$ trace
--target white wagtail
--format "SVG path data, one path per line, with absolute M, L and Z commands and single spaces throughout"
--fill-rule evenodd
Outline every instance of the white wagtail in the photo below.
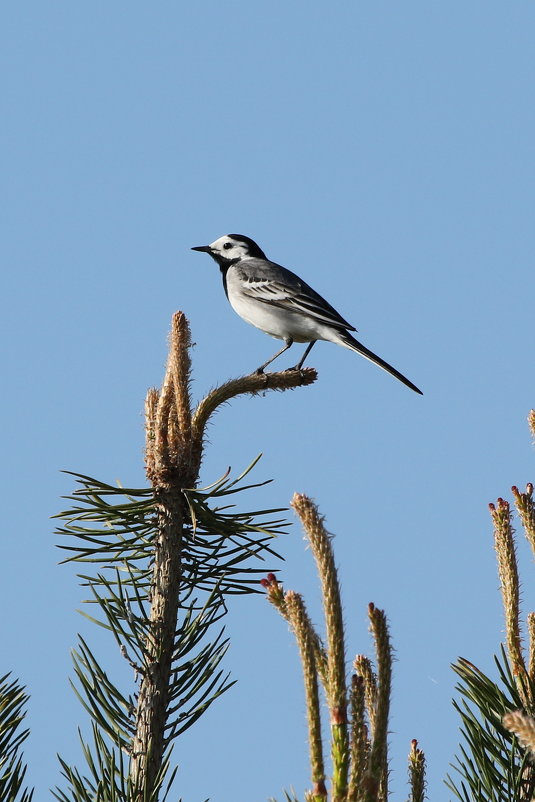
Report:
M 285 346 L 257 369 L 260 373 L 295 342 L 308 344 L 301 360 L 292 370 L 300 370 L 308 354 L 317 340 L 330 341 L 355 351 L 394 376 L 417 393 L 422 394 L 418 388 L 398 371 L 355 339 L 349 332 L 356 331 L 330 304 L 294 273 L 269 260 L 257 244 L 251 239 L 242 235 L 233 234 L 220 237 L 210 245 L 195 247 L 191 249 L 208 253 L 218 264 L 222 273 L 224 289 L 231 306 L 244 320 L 268 334 L 285 342 Z

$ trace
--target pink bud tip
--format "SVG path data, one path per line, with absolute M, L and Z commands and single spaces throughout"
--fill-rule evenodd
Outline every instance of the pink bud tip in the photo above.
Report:
M 274 573 L 270 572 L 267 576 L 267 580 L 271 583 L 276 582 L 276 577 Z
M 269 588 L 270 584 L 270 583 L 267 579 L 263 578 L 260 580 L 260 584 L 266 589 Z

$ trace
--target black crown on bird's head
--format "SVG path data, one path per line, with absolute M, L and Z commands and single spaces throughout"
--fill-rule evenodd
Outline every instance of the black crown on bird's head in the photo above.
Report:
M 267 258 L 265 254 L 255 241 L 245 235 L 235 234 L 226 235 L 236 241 L 242 243 L 247 246 L 248 251 L 248 255 L 252 258 L 260 258 L 265 259 Z

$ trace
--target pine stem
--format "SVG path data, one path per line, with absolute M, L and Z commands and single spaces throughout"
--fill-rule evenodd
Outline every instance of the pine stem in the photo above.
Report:
M 193 464 L 197 470 L 202 458 L 205 432 L 208 421 L 217 408 L 231 399 L 243 394 L 255 395 L 268 390 L 287 390 L 311 384 L 317 379 L 317 372 L 312 368 L 308 368 L 298 371 L 294 370 L 263 374 L 254 373 L 225 383 L 211 391 L 198 405 L 193 415 L 191 424 L 192 436 L 192 456 Z
M 526 680 L 527 670 L 524 658 L 520 620 L 520 585 L 512 516 L 509 503 L 500 497 L 496 506 L 490 503 L 489 507 L 494 525 L 494 536 L 505 617 L 507 649 L 519 691 L 526 707 L 529 706 L 530 701 L 526 692 Z
M 295 493 L 291 502 L 301 520 L 315 559 L 321 583 L 326 627 L 327 657 L 327 698 L 330 710 L 331 720 L 332 790 L 332 802 L 342 802 L 346 799 L 349 767 L 349 752 L 346 679 L 345 674 L 345 652 L 343 619 L 338 578 L 331 541 L 317 508 L 310 498 L 305 495 Z
M 164 747 L 169 688 L 179 600 L 182 533 L 184 521 L 184 511 L 178 486 L 169 485 L 166 489 L 161 488 L 158 492 L 158 526 L 159 534 L 155 550 L 155 558 L 152 580 L 152 601 L 150 619 L 150 634 L 145 646 L 144 672 L 139 693 L 136 717 L 136 728 L 132 751 L 131 775 L 135 788 L 149 791 L 149 797 L 161 768 Z M 139 802 L 144 799 L 144 792 L 139 790 Z
M 309 620 L 302 597 L 293 591 L 289 591 L 285 596 L 286 607 L 289 621 L 296 637 L 301 658 L 304 678 L 310 753 L 310 758 L 313 787 L 310 798 L 316 802 L 325 802 L 327 795 L 322 745 L 320 711 L 318 685 L 314 649 L 314 634 L 311 630 Z
M 347 797 L 349 802 L 357 802 L 365 773 L 370 747 L 365 719 L 365 691 L 363 678 L 357 674 L 353 674 L 351 679 L 350 702 L 351 709 L 350 752 L 350 771 Z
M 227 383 L 211 392 L 198 406 L 196 412 L 192 414 L 189 390 L 190 380 L 190 332 L 187 320 L 183 313 L 177 311 L 172 320 L 169 354 L 166 372 L 161 391 L 149 390 L 146 400 L 146 473 L 154 488 L 157 512 L 157 532 L 151 578 L 149 630 L 143 649 L 144 660 L 135 719 L 135 732 L 132 743 L 130 774 L 136 802 L 144 802 L 151 799 L 161 773 L 166 743 L 166 725 L 169 714 L 169 692 L 179 609 L 184 528 L 192 523 L 183 489 L 194 487 L 198 481 L 205 428 L 210 417 L 221 404 L 240 394 L 254 394 L 267 389 L 284 390 L 313 383 L 318 376 L 313 369 L 260 375 L 254 374 Z
M 424 802 L 425 796 L 425 756 L 422 750 L 418 748 L 418 742 L 414 739 L 411 743 L 411 750 L 408 757 L 409 763 L 409 779 L 411 791 L 411 796 L 409 802 Z
M 367 802 L 386 801 L 388 797 L 388 721 L 391 691 L 392 656 L 386 617 L 383 611 L 370 604 L 369 609 L 369 615 L 371 627 L 375 642 L 377 657 L 378 680 L 375 730 L 371 750 L 369 764 L 369 792 L 366 798 Z

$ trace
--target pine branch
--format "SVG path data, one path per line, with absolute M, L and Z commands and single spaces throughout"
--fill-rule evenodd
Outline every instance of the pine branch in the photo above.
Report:
M 411 749 L 408 757 L 409 767 L 409 780 L 411 791 L 409 802 L 424 802 L 425 796 L 425 756 L 422 750 L 418 748 L 418 742 L 414 739 L 411 743 Z
M 378 676 L 375 728 L 371 747 L 367 780 L 367 787 L 368 791 L 367 802 L 373 802 L 377 799 L 381 802 L 386 802 L 388 795 L 388 722 L 391 692 L 392 658 L 392 653 L 386 617 L 383 611 L 377 609 L 374 605 L 370 603 L 369 608 L 370 624 L 376 647 Z
M 388 721 L 391 693 L 392 653 L 386 615 L 370 603 L 369 608 L 370 627 L 375 641 L 377 661 L 377 677 L 368 658 L 358 655 L 354 661 L 355 673 L 351 679 L 348 718 L 345 667 L 344 631 L 340 591 L 331 539 L 315 504 L 305 495 L 295 494 L 291 503 L 301 520 L 314 557 L 321 582 L 326 634 L 325 648 L 312 625 L 301 596 L 293 591 L 284 592 L 282 584 L 272 572 L 260 582 L 267 592 L 267 599 L 291 625 L 298 644 L 304 678 L 308 725 L 310 757 L 313 788 L 304 794 L 307 802 L 367 802 L 388 802 Z M 325 692 L 331 720 L 331 747 L 332 783 L 330 797 L 326 787 L 321 734 L 319 697 L 320 679 Z M 424 802 L 425 763 L 423 754 L 413 742 L 409 760 L 410 764 L 411 802 Z
M 314 662 L 316 670 L 325 692 L 327 694 L 328 680 L 328 663 L 326 650 L 320 637 L 317 633 L 307 613 L 305 608 L 302 614 L 307 616 L 307 626 L 311 640 L 312 647 L 314 651 Z M 268 599 L 279 612 L 286 621 L 291 624 L 287 608 L 286 599 L 282 585 L 273 573 L 268 573 L 267 578 L 260 580 L 261 585 L 266 589 Z
M 309 795 L 312 802 L 324 802 L 327 798 L 327 791 L 325 785 L 325 773 L 323 755 L 317 675 L 314 650 L 314 636 L 311 632 L 308 618 L 302 597 L 293 591 L 289 591 L 285 596 L 285 600 L 288 617 L 295 635 L 299 648 L 305 681 L 305 693 L 309 734 L 310 758 L 313 786 Z
M 29 733 L 28 729 L 20 730 L 20 726 L 26 716 L 25 707 L 29 697 L 16 680 L 9 680 L 10 674 L 0 677 L 0 799 L 4 802 L 31 802 L 33 795 L 33 790 L 29 790 L 23 787 L 27 767 L 24 763 L 21 752 L 21 748 Z
M 357 675 L 362 682 L 366 712 L 369 723 L 370 735 L 373 740 L 376 729 L 377 699 L 377 678 L 374 672 L 372 662 L 366 655 L 356 655 L 353 665 Z
M 533 484 L 528 482 L 525 493 L 521 493 L 516 486 L 511 487 L 515 500 L 515 504 L 525 532 L 526 537 L 531 546 L 532 552 L 535 557 L 535 504 L 533 498 Z
M 357 674 L 353 674 L 351 678 L 350 703 L 351 711 L 350 746 L 350 771 L 347 796 L 348 802 L 358 802 L 359 792 L 363 785 L 366 769 L 368 764 L 371 745 L 369 740 L 365 714 L 365 695 L 363 678 Z
M 343 802 L 347 792 L 349 757 L 346 680 L 345 673 L 345 652 L 343 619 L 339 585 L 331 541 L 317 508 L 308 496 L 295 493 L 292 501 L 292 505 L 300 518 L 315 559 L 322 588 L 326 630 L 327 654 L 327 695 L 331 718 L 333 777 L 333 802 Z
M 535 720 L 521 711 L 517 710 L 505 714 L 502 720 L 505 727 L 516 736 L 521 746 L 529 750 L 532 757 L 535 756 Z
M 489 506 L 494 525 L 494 535 L 498 566 L 505 616 L 507 646 L 514 673 L 518 678 L 520 692 L 524 693 L 527 670 L 524 659 L 520 621 L 520 585 L 516 553 L 516 547 L 510 507 L 507 501 L 498 498 L 497 506 L 491 503 Z M 529 699 L 525 696 L 523 702 L 524 706 L 529 705 Z
M 293 370 L 271 373 L 255 373 L 227 382 L 211 391 L 198 405 L 193 415 L 192 422 L 192 445 L 191 449 L 194 471 L 198 472 L 202 456 L 206 428 L 210 418 L 219 407 L 233 398 L 244 394 L 255 395 L 271 390 L 287 390 L 312 384 L 317 378 L 317 372 L 312 368 L 305 368 L 298 371 Z
M 79 575 L 91 592 L 89 603 L 96 605 L 101 617 L 87 616 L 111 632 L 138 683 L 137 692 L 125 695 L 106 673 L 84 639 L 74 654 L 77 694 L 93 721 L 93 743 L 81 742 L 90 773 L 87 777 L 62 762 L 63 773 L 71 787 L 72 800 L 156 802 L 163 787 L 173 741 L 233 684 L 220 666 L 228 645 L 221 628 L 215 636 L 213 627 L 226 615 L 226 600 L 230 595 L 254 592 L 260 570 L 250 562 L 278 556 L 272 547 L 273 539 L 287 524 L 275 516 L 283 510 L 236 511 L 227 499 L 259 484 L 242 483 L 257 460 L 235 480 L 228 473 L 208 488 L 197 487 L 205 430 L 210 417 L 221 404 L 243 393 L 254 395 L 270 389 L 285 390 L 313 383 L 317 374 L 311 370 L 248 376 L 225 384 L 210 393 L 193 414 L 190 395 L 190 331 L 183 313 L 173 315 L 167 366 L 161 390 L 149 389 L 145 402 L 146 428 L 145 465 L 150 487 L 122 489 L 76 473 L 78 488 L 69 498 L 72 507 L 59 515 L 63 522 L 59 530 L 68 559 L 97 568 Z M 58 789 L 57 799 L 69 798 Z

